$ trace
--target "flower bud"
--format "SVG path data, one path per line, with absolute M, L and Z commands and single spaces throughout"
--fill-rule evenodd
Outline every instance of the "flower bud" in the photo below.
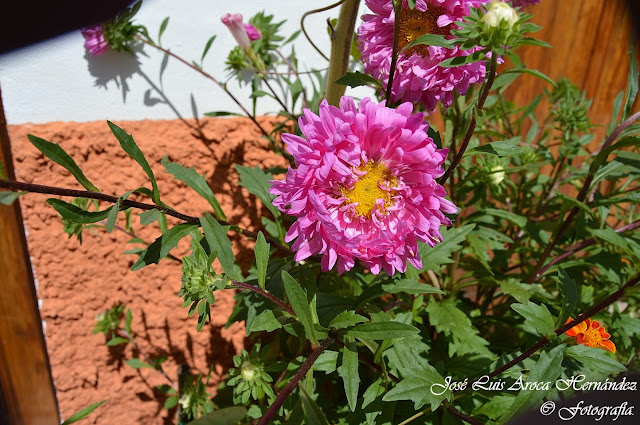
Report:
M 497 186 L 504 180 L 505 176 L 505 174 L 504 167 L 500 165 L 497 165 L 490 168 L 490 179 L 492 184 Z
M 251 24 L 245 23 L 244 26 L 248 36 L 251 41 L 255 41 L 261 38 L 262 38 L 262 36 L 259 30 Z
M 90 54 L 94 56 L 98 56 L 104 53 L 109 49 L 109 45 L 106 39 L 101 25 L 97 25 L 85 28 L 80 31 L 85 39 L 84 45 L 86 49 Z
M 508 28 L 510 29 L 519 19 L 517 12 L 507 3 L 499 0 L 493 0 L 489 6 L 487 12 L 481 20 L 487 27 L 492 29 L 499 28 L 502 24 L 502 22 L 506 22 Z
M 256 367 L 253 363 L 248 360 L 247 360 L 245 361 L 244 361 L 240 369 L 242 378 L 246 381 L 251 381 L 255 378 L 256 374 Z
M 246 52 L 251 51 L 251 46 L 250 44 L 251 40 L 245 25 L 243 23 L 243 18 L 241 14 L 228 14 L 221 18 L 221 20 L 228 28 L 231 32 L 232 35 L 240 47 Z

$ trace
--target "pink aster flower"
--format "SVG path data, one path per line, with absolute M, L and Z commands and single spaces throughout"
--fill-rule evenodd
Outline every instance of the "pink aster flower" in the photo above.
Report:
M 247 30 L 245 24 L 243 24 L 243 18 L 241 14 L 228 14 L 221 18 L 221 20 L 228 28 L 232 34 L 232 35 L 238 44 L 244 51 L 248 51 L 251 49 L 250 42 L 251 40 Z
M 282 137 L 298 168 L 289 168 L 285 181 L 274 181 L 270 192 L 278 197 L 272 203 L 283 212 L 298 218 L 286 235 L 286 242 L 294 241 L 295 260 L 300 261 L 314 254 L 322 254 L 321 268 L 326 272 L 337 264 L 338 274 L 350 270 L 357 258 L 376 275 L 383 269 L 391 276 L 396 271 L 404 272 L 408 262 L 418 268 L 422 267 L 417 240 L 432 246 L 441 241 L 440 226 L 452 224 L 444 213 L 456 213 L 457 209 L 446 197 L 445 189 L 435 181 L 444 171 L 442 165 L 449 149 L 438 149 L 427 133 L 428 126 L 422 113 L 412 114 L 413 104 L 405 103 L 395 109 L 386 107 L 384 102 L 377 104 L 365 97 L 357 108 L 351 97 L 342 97 L 339 109 L 324 101 L 320 105 L 319 116 L 306 109 L 298 124 L 305 138 L 285 133 Z
M 394 101 L 422 102 L 426 110 L 433 110 L 440 100 L 447 106 L 452 105 L 454 89 L 464 95 L 470 85 L 484 81 L 486 71 L 483 61 L 457 67 L 445 68 L 438 65 L 441 61 L 454 57 L 472 54 L 476 50 L 462 50 L 457 47 L 450 49 L 436 46 L 418 45 L 399 55 L 393 80 L 392 97 Z M 490 0 L 417 0 L 413 10 L 408 7 L 406 0 L 402 0 L 402 6 L 399 16 L 399 49 L 403 48 L 422 35 L 427 33 L 441 35 L 451 38 L 450 30 L 458 28 L 456 24 L 469 14 L 470 7 L 478 7 Z M 364 0 L 373 14 L 363 15 L 363 23 L 358 29 L 358 42 L 364 64 L 364 70 L 383 83 L 386 89 L 388 82 L 392 56 L 395 16 L 392 0 Z
M 525 8 L 529 6 L 532 6 L 540 2 L 542 0 L 509 0 L 509 3 L 511 3 L 513 7 L 518 7 Z
M 109 50 L 109 46 L 104 36 L 101 25 L 96 25 L 94 26 L 88 27 L 81 30 L 82 35 L 85 39 L 85 47 L 93 56 L 98 56 Z
M 254 41 L 259 39 L 262 37 L 260 32 L 257 28 L 252 25 L 248 23 L 245 23 L 244 26 L 248 36 L 251 41 Z

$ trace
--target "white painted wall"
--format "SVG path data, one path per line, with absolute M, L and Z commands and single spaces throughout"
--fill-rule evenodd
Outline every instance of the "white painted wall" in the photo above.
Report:
M 0 83 L 7 121 L 11 124 L 69 121 L 166 119 L 178 118 L 176 112 L 185 118 L 193 118 L 191 94 L 199 114 L 217 110 L 240 111 L 224 92 L 211 82 L 177 61 L 170 59 L 160 81 L 159 76 L 163 54 L 145 45 L 144 54 L 136 58 L 126 53 L 108 52 L 98 57 L 93 57 L 85 51 L 80 30 L 30 46 L 0 55 Z M 282 33 L 287 37 L 299 28 L 299 21 L 305 11 L 331 4 L 333 0 L 311 2 L 300 0 L 250 0 L 242 3 L 217 0 L 145 0 L 135 21 L 147 27 L 154 38 L 163 19 L 170 15 L 170 21 L 162 39 L 163 46 L 189 60 L 199 60 L 205 43 L 213 33 L 218 36 L 204 62 L 204 69 L 221 80 L 226 78 L 224 61 L 235 42 L 219 18 L 227 13 L 242 13 L 246 20 L 261 10 L 274 14 L 277 21 L 286 19 Z M 326 24 L 327 17 L 338 17 L 338 8 L 313 15 L 305 21 L 306 28 L 316 43 L 328 56 L 330 50 Z M 326 67 L 326 62 L 301 35 L 294 44 L 302 69 L 321 69 Z M 232 81 L 228 87 L 249 106 L 249 89 L 239 89 L 237 82 Z M 259 115 L 279 110 L 275 103 L 261 98 L 258 110 Z M 348 90 L 347 94 L 360 97 L 370 95 L 371 90 Z M 162 102 L 154 86 L 162 90 L 175 109 Z M 289 53 L 291 47 L 287 46 L 284 52 Z

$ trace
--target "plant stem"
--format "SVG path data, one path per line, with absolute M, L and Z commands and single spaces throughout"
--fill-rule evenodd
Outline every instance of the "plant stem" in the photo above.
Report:
M 555 330 L 554 333 L 558 336 L 563 334 L 573 327 L 579 324 L 606 308 L 624 295 L 625 290 L 637 284 L 640 280 L 640 275 L 637 275 L 628 281 L 616 291 L 603 300 L 580 315 L 572 321 Z M 541 348 L 551 341 L 545 336 L 539 340 L 520 355 L 511 361 L 491 372 L 487 376 L 491 378 L 496 376 L 531 356 Z M 477 378 L 469 383 L 471 385 L 481 378 Z
M 231 281 L 232 285 L 238 288 L 251 291 L 256 293 L 268 299 L 286 311 L 293 316 L 296 317 L 295 313 L 291 307 L 278 298 L 259 287 L 249 284 L 233 280 Z
M 0 187 L 14 191 L 26 191 L 36 193 L 83 198 L 97 199 L 115 204 L 119 198 L 99 192 L 94 192 L 56 187 L 41 185 L 11 180 L 0 180 Z M 127 200 L 122 200 L 120 203 L 122 209 L 131 208 L 146 210 L 156 209 L 186 222 L 199 225 L 200 221 L 199 217 L 187 215 L 166 207 Z M 259 235 L 255 232 L 241 228 L 235 224 L 213 217 L 222 225 L 230 226 L 231 229 L 240 234 L 255 239 Z M 292 253 L 291 249 L 281 244 L 275 239 L 268 235 L 264 235 L 266 239 L 278 249 L 288 253 Z
M 483 107 L 494 81 L 496 75 L 497 61 L 497 55 L 493 53 L 492 54 L 489 75 L 483 90 L 480 96 L 476 107 L 476 111 L 471 120 L 468 130 L 462 143 L 452 162 L 447 169 L 443 176 L 439 179 L 438 183 L 443 185 L 451 175 L 462 159 L 470 140 L 474 133 L 477 121 L 476 115 L 481 111 Z
M 445 400 L 444 402 L 447 409 L 451 413 L 458 418 L 464 421 L 473 425 L 483 425 L 482 422 L 463 412 L 454 407 L 451 403 Z
M 294 121 L 296 118 L 288 109 L 286 105 L 285 104 L 276 93 L 274 89 L 272 88 L 267 79 L 265 75 L 262 79 L 265 84 L 271 92 L 276 100 L 284 110 L 288 116 L 289 115 Z
M 269 138 L 269 134 L 256 119 L 232 93 L 227 89 L 226 85 L 222 83 L 217 79 L 199 67 L 193 65 L 181 57 L 162 47 L 155 44 L 141 36 L 136 36 L 135 38 L 144 43 L 163 52 L 186 65 L 212 81 L 222 89 L 240 108 L 252 121 L 259 129 L 263 135 Z
M 264 425 L 269 424 L 276 415 L 281 407 L 298 384 L 305 376 L 322 352 L 335 341 L 335 337 L 330 336 L 323 341 L 313 351 L 305 361 L 293 378 L 289 381 L 283 390 L 262 417 L 258 423 L 258 425 Z
M 327 101 L 330 105 L 338 106 L 340 99 L 345 92 L 347 86 L 336 84 L 336 80 L 345 75 L 348 69 L 350 54 L 356 19 L 357 19 L 360 0 L 345 0 L 341 7 L 335 32 L 331 39 L 331 52 L 325 97 Z
M 329 10 L 338 6 L 345 2 L 347 0 L 340 0 L 340 1 L 325 7 L 317 9 L 312 10 L 304 13 L 301 18 L 300 23 L 301 29 L 304 35 L 308 41 L 312 46 L 325 60 L 329 61 L 329 59 L 316 45 L 308 34 L 304 25 L 304 22 L 307 17 L 312 14 L 318 13 Z
M 392 92 L 394 75 L 396 70 L 396 66 L 398 55 L 399 32 L 400 22 L 399 16 L 402 6 L 402 1 L 400 0 L 393 1 L 394 11 L 394 31 L 393 38 L 392 55 L 390 67 L 389 76 L 385 96 L 388 105 L 392 104 L 391 96 Z

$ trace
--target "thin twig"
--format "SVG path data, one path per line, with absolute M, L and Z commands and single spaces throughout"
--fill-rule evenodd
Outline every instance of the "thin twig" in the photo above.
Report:
M 258 425 L 264 425 L 269 424 L 276 415 L 281 407 L 298 384 L 302 380 L 313 365 L 319 356 L 330 345 L 337 339 L 331 336 L 327 338 L 317 347 L 313 351 L 305 361 L 293 378 L 289 381 L 281 393 L 277 397 L 262 417 L 258 423 Z
M 329 59 L 316 45 L 312 40 L 308 34 L 304 25 L 304 22 L 307 16 L 329 10 L 338 6 L 342 4 L 345 0 L 341 0 L 337 2 L 328 6 L 321 8 L 312 10 L 304 13 L 301 18 L 300 23 L 301 29 L 306 38 L 312 46 L 325 60 L 329 61 Z
M 446 401 L 445 400 L 445 405 L 447 409 L 451 413 L 458 418 L 464 421 L 473 425 L 484 425 L 483 423 L 469 415 L 459 410 L 453 406 L 450 402 Z
M 386 91 L 385 98 L 389 106 L 392 102 L 391 97 L 394 77 L 398 55 L 399 34 L 400 28 L 400 21 L 399 14 L 402 7 L 402 3 L 402 1 L 394 2 L 394 29 L 391 61 L 388 81 Z
M 249 284 L 233 280 L 231 280 L 232 285 L 238 288 L 251 291 L 256 293 L 268 299 L 286 311 L 293 316 L 296 317 L 294 310 L 288 305 L 278 298 L 259 287 Z
M 61 196 L 67 196 L 71 197 L 96 199 L 116 204 L 119 198 L 99 192 L 94 192 L 56 187 L 41 185 L 11 180 L 0 180 L 0 188 L 3 188 L 15 191 L 24 191 Z M 200 218 L 181 213 L 166 207 L 127 200 L 120 200 L 121 209 L 132 208 L 147 210 L 156 209 L 181 220 L 193 224 L 200 225 Z M 228 226 L 237 233 L 256 240 L 258 233 L 240 227 L 233 223 L 213 217 L 223 226 Z M 281 244 L 275 239 L 268 235 L 264 237 L 278 249 L 288 253 L 292 253 L 291 249 Z
M 296 118 L 288 109 L 288 108 L 276 93 L 269 83 L 266 77 L 265 76 L 262 80 L 271 92 L 272 93 L 274 98 L 291 118 L 295 120 Z

